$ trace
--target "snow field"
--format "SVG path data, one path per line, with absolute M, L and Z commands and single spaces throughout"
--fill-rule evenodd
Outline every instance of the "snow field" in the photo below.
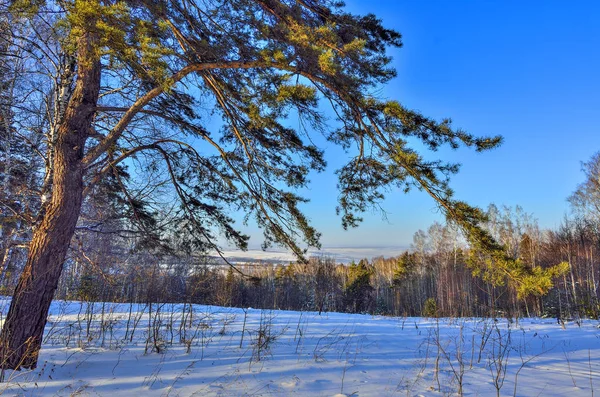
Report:
M 564 328 L 552 319 L 522 319 L 517 322 L 488 319 L 437 319 L 390 317 L 350 314 L 257 310 L 176 304 L 122 304 L 54 301 L 51 308 L 38 368 L 32 371 L 6 371 L 0 391 L 5 396 L 108 396 L 445 396 L 462 394 L 466 396 L 589 396 L 600 391 L 600 332 L 597 321 L 568 322 Z

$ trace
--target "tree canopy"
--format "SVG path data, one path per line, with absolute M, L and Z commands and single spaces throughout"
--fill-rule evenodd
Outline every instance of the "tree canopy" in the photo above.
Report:
M 99 180 L 110 173 L 121 179 L 120 164 L 132 168 L 136 159 L 137 172 L 155 170 L 151 177 L 170 179 L 181 205 L 172 211 L 172 225 L 186 229 L 194 249 L 213 248 L 216 229 L 242 249 L 248 238 L 235 229 L 227 212 L 232 204 L 254 218 L 264 231 L 266 243 L 284 244 L 301 257 L 300 241 L 318 247 L 318 235 L 297 206 L 305 200 L 295 192 L 308 183 L 308 173 L 325 169 L 324 152 L 312 143 L 311 134 L 322 133 L 326 139 L 346 148 L 351 157 L 338 172 L 340 193 L 338 210 L 345 228 L 360 224 L 360 213 L 382 200 L 384 190 L 392 186 L 408 191 L 412 187 L 428 191 L 450 217 L 476 222 L 479 213 L 452 198 L 447 178 L 458 170 L 458 165 L 426 160 L 409 146 L 414 137 L 433 151 L 445 144 L 455 148 L 462 144 L 482 151 L 499 145 L 500 137 L 480 138 L 451 128 L 450 120 L 435 121 L 408 109 L 396 101 L 380 100 L 373 92 L 396 75 L 385 48 L 402 46 L 399 33 L 386 29 L 374 15 L 356 16 L 344 12 L 338 2 L 232 1 L 151 1 L 107 2 L 82 0 L 47 4 L 38 2 L 30 23 L 38 19 L 52 19 L 51 38 L 57 42 L 63 61 L 55 59 L 57 67 L 76 69 L 77 41 L 85 31 L 95 34 L 92 54 L 101 62 L 101 88 L 93 122 L 94 133 L 86 147 L 83 163 L 86 170 L 86 193 L 94 191 Z M 329 105 L 337 120 L 326 119 L 323 106 Z M 222 119 L 219 128 L 205 123 L 212 116 Z M 290 129 L 288 119 L 298 117 L 301 128 Z M 172 238 L 172 233 L 164 233 L 161 238 Z

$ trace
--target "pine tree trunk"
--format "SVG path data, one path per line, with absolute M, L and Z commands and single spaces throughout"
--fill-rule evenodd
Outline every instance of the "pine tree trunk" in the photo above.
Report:
M 87 34 L 81 37 L 78 44 L 78 74 L 75 88 L 63 118 L 57 130 L 54 165 L 54 174 L 51 198 L 39 224 L 34 231 L 26 264 L 15 291 L 7 317 L 0 336 L 0 366 L 5 369 L 35 368 L 40 348 L 49 308 L 59 281 L 67 251 L 81 210 L 83 186 L 83 168 L 82 161 L 86 139 L 89 135 L 98 98 L 100 82 L 100 64 L 93 47 L 95 41 L 93 35 Z

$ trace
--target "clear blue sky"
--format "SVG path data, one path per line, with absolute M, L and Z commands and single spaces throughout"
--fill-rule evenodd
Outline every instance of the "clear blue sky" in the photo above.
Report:
M 404 47 L 391 53 L 399 76 L 382 91 L 382 95 L 435 118 L 452 117 L 455 126 L 480 135 L 504 135 L 504 144 L 493 152 L 477 153 L 466 150 L 442 150 L 434 154 L 441 158 L 462 163 L 461 172 L 452 179 L 456 196 L 482 208 L 493 202 L 498 205 L 520 205 L 539 220 L 541 226 L 547 228 L 557 227 L 568 209 L 566 198 L 583 179 L 579 162 L 588 160 L 600 147 L 600 3 L 591 1 L 453 1 L 347 0 L 347 8 L 354 13 L 374 13 L 403 35 Z M 312 202 L 303 208 L 323 234 L 323 246 L 371 247 L 376 246 L 408 246 L 417 230 L 427 228 L 433 221 L 442 219 L 431 199 L 419 191 L 404 195 L 399 192 L 390 193 L 382 206 L 389 212 L 387 221 L 382 220 L 380 213 L 365 214 L 365 222 L 357 229 L 347 232 L 343 231 L 335 211 L 337 194 L 334 171 L 344 160 L 342 153 L 333 148 L 328 156 L 329 166 L 327 173 L 313 176 L 309 195 Z M 251 246 L 260 244 L 259 234 L 251 230 Z

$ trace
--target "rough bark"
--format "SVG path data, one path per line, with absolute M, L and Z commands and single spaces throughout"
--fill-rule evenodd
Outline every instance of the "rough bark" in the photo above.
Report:
M 83 168 L 82 164 L 85 142 L 90 133 L 100 86 L 100 63 L 94 51 L 94 38 L 90 33 L 79 39 L 78 54 L 78 65 L 76 85 L 61 122 L 57 130 L 54 164 L 52 195 L 40 222 L 34 231 L 26 264 L 18 282 L 4 326 L 0 335 L 1 360 L 0 365 L 3 369 L 35 368 L 50 305 L 60 277 L 67 252 L 81 210 L 83 186 Z

